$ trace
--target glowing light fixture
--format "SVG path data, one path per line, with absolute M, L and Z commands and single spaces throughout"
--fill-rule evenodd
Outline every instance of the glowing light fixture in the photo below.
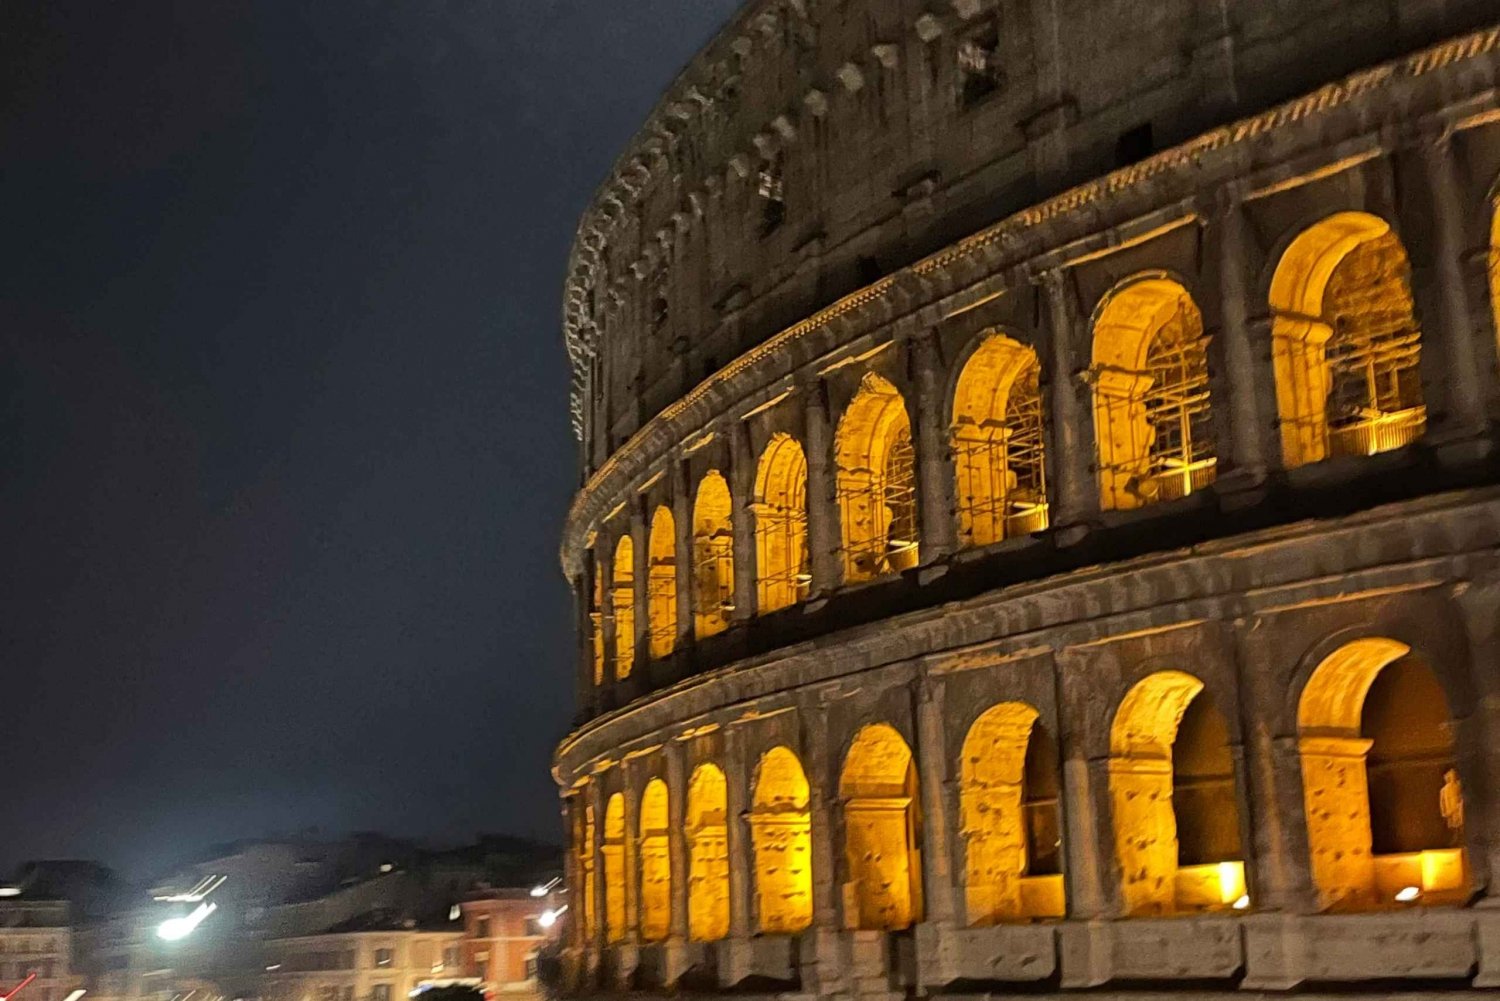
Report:
M 16 886 L 0 886 L 0 897 L 15 897 L 21 894 L 21 888 Z
M 1402 888 L 1395 894 L 1394 899 L 1398 902 L 1411 902 L 1416 900 L 1421 894 L 1421 889 L 1413 884 Z
M 200 903 L 198 907 L 186 915 L 167 919 L 158 926 L 157 933 L 158 937 L 166 941 L 177 941 L 187 937 L 211 914 L 218 908 L 215 903 Z
M 460 919 L 462 914 L 460 905 L 456 903 L 450 906 L 448 914 L 448 919 L 451 921 L 455 921 Z
M 391 863 L 384 863 L 379 866 L 379 872 L 383 874 L 389 873 L 394 870 L 394 865 Z
M 1248 894 L 1243 894 L 1235 900 L 1231 906 L 1236 910 L 1244 910 L 1249 908 L 1250 904 L 1250 898 Z
M 555 888 L 561 881 L 561 877 L 555 877 L 546 883 L 535 886 L 530 890 L 530 895 L 534 898 L 539 898 L 545 896 Z
M 539 926 L 545 929 L 553 927 L 560 916 L 568 910 L 568 905 L 565 905 L 555 910 L 549 909 L 541 913 L 537 919 Z
M 87 993 L 87 989 L 79 988 L 69 993 L 64 999 L 64 1001 L 78 1001 Z
M 227 877 L 220 875 L 209 875 L 200 880 L 192 889 L 184 893 L 169 894 L 153 897 L 157 902 L 198 903 L 202 901 L 224 883 Z

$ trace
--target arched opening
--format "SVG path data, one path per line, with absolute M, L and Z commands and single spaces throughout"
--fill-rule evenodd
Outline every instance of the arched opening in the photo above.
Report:
M 858 929 L 903 929 L 921 920 L 922 904 L 920 846 L 921 841 L 917 775 L 909 747 L 896 730 L 885 724 L 870 724 L 859 730 L 847 754 L 840 779 L 840 797 L 843 801 L 845 852 L 849 878 L 842 891 L 845 926 Z
M 811 581 L 807 541 L 807 463 L 801 445 L 788 434 L 774 435 L 759 460 L 752 511 L 755 519 L 758 611 L 764 613 L 788 607 L 806 599 Z
M 1101 505 L 1105 510 L 1123 510 L 1183 497 L 1208 486 L 1214 480 L 1216 463 L 1211 424 L 1207 355 L 1201 315 L 1185 287 L 1164 277 L 1131 281 L 1108 295 L 1094 319 L 1092 369 Z
M 1403 245 L 1384 220 L 1362 212 L 1342 212 L 1327 217 L 1300 234 L 1286 250 L 1273 277 L 1269 296 L 1273 315 L 1273 354 L 1284 463 L 1294 467 L 1341 455 L 1371 455 L 1401 447 L 1419 438 L 1426 426 L 1419 367 L 1420 338 L 1409 286 L 1409 265 Z
M 713 941 L 728 935 L 730 920 L 729 862 L 727 843 L 727 786 L 724 773 L 714 764 L 701 764 L 692 774 L 688 788 L 685 835 L 688 843 L 689 861 L 688 912 L 690 938 L 696 941 Z
M 1035 351 L 1009 338 L 994 333 L 985 339 L 963 367 L 957 384 L 950 432 L 954 457 L 960 537 L 965 546 L 981 546 L 1046 529 L 1048 521 L 1043 434 L 1043 406 L 1039 383 L 1040 367 Z
M 577 841 L 575 848 L 580 882 L 582 936 L 585 942 L 592 942 L 597 922 L 597 882 L 595 850 L 596 821 L 593 806 L 586 804 L 576 815 L 577 819 L 575 824 Z M 583 797 L 581 793 L 576 802 Z
M 915 566 L 918 558 L 915 458 L 905 401 L 890 382 L 869 373 L 843 415 L 834 439 L 845 576 L 845 583 L 860 582 Z
M 589 619 L 593 684 L 597 687 L 603 684 L 605 678 L 606 652 L 604 625 L 604 602 L 605 576 L 609 569 L 606 563 L 600 559 L 598 553 L 592 553 L 591 568 L 592 583 L 590 588 Z
M 671 871 L 669 845 L 670 827 L 667 786 L 661 779 L 652 779 L 646 786 L 642 796 L 639 829 L 640 904 L 639 929 L 641 940 L 649 942 L 664 940 L 670 932 L 671 901 Z
M 1154 673 L 1133 686 L 1118 707 L 1111 730 L 1109 776 L 1116 852 L 1121 872 L 1123 909 L 1130 916 L 1248 908 L 1249 904 L 1240 837 L 1240 820 L 1227 722 L 1204 691 L 1202 681 L 1187 673 L 1168 670 Z
M 758 762 L 752 797 L 751 826 L 759 932 L 769 934 L 793 934 L 805 930 L 812 922 L 811 828 L 809 807 L 810 787 L 796 754 L 782 745 L 767 751 Z
M 605 905 L 606 938 L 609 943 L 624 941 L 628 931 L 626 892 L 624 799 L 621 793 L 612 794 L 606 804 L 601 848 Z
M 618 540 L 615 552 L 611 596 L 615 637 L 615 676 L 617 680 L 626 680 L 632 672 L 635 652 L 635 617 L 634 613 L 635 593 L 633 540 L 628 534 Z
M 965 887 L 969 925 L 1063 916 L 1065 908 L 1060 853 L 1061 842 L 1058 809 L 1057 757 L 1055 744 L 1037 723 L 1038 711 L 1022 702 L 1006 702 L 987 709 L 972 725 L 963 744 L 960 773 L 961 833 L 965 843 Z
M 698 638 L 714 635 L 726 630 L 733 605 L 734 574 L 733 559 L 732 505 L 728 484 L 717 470 L 706 473 L 699 485 L 693 511 L 693 531 L 694 629 Z
M 653 516 L 649 533 L 648 605 L 649 648 L 652 659 L 665 658 L 675 650 L 677 635 L 677 588 L 674 521 L 670 510 L 664 506 L 658 506 Z
M 1405 904 L 1442 904 L 1462 901 L 1468 886 L 1463 823 L 1463 798 L 1452 738 L 1451 712 L 1437 676 L 1401 642 L 1373 636 L 1348 643 L 1321 661 L 1310 677 L 1299 701 L 1298 720 L 1306 817 L 1313 878 L 1325 910 L 1353 910 Z

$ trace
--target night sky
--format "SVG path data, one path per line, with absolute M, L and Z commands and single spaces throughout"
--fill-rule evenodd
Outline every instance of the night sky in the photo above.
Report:
M 592 191 L 677 70 L 738 5 L 735 0 L 9 0 L 0 11 L 0 436 L 3 451 L 0 618 L 0 866 L 35 857 L 89 856 L 141 875 L 219 841 L 317 829 L 326 836 L 357 828 L 455 840 L 485 830 L 560 838 L 549 754 L 572 714 L 572 617 L 556 556 L 559 525 L 577 479 L 559 322 L 561 283 L 574 227 Z

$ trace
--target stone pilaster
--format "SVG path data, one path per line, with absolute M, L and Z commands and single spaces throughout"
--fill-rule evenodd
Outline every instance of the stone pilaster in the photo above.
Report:
M 1275 395 L 1269 349 L 1269 329 L 1259 329 L 1266 347 L 1258 353 L 1248 310 L 1252 297 L 1247 269 L 1251 258 L 1246 220 L 1239 200 L 1226 193 L 1218 204 L 1206 237 L 1214 249 L 1218 283 L 1219 326 L 1211 349 L 1221 361 L 1224 368 L 1211 390 L 1225 393 L 1226 420 L 1216 423 L 1225 439 L 1217 444 L 1220 465 L 1216 482 L 1220 494 L 1234 493 L 1259 487 L 1265 481 L 1275 432 Z
M 941 686 L 924 677 L 916 683 L 914 693 L 916 703 L 917 743 L 916 753 L 921 785 L 921 805 L 923 812 L 923 834 L 922 855 L 926 921 L 933 924 L 949 926 L 959 923 L 963 909 L 958 898 L 959 884 L 954 871 L 951 819 L 954 815 L 946 796 L 949 784 L 943 708 L 944 692 Z
M 1045 343 L 1049 389 L 1047 395 L 1050 406 L 1047 457 L 1051 481 L 1052 527 L 1059 529 L 1060 542 L 1076 541 L 1082 530 L 1098 512 L 1099 501 L 1092 468 L 1095 453 L 1092 415 L 1088 397 L 1088 387 L 1081 377 L 1086 367 L 1085 356 L 1080 347 L 1087 340 L 1069 275 L 1061 271 L 1048 271 L 1040 276 L 1044 299 L 1047 337 Z
M 690 888 L 689 848 L 686 838 L 686 808 L 687 794 L 686 745 L 680 740 L 668 741 L 665 751 L 665 774 L 668 791 L 668 811 L 669 821 L 668 848 L 671 895 L 668 939 L 665 944 L 664 985 L 674 986 L 688 964 Z
M 757 613 L 757 558 L 755 536 L 756 529 L 752 507 L 756 470 L 756 458 L 753 454 L 749 429 L 743 421 L 736 421 L 729 429 L 731 452 L 730 486 L 732 506 L 734 605 L 731 621 L 741 622 L 753 619 Z
M 800 394 L 804 407 L 805 431 L 805 455 L 807 463 L 807 519 L 809 555 L 813 594 L 825 593 L 840 585 L 841 571 L 838 556 L 840 543 L 833 459 L 832 429 L 825 386 L 819 379 L 805 386 Z
M 674 644 L 674 653 L 690 643 L 694 636 L 696 584 L 694 570 L 693 509 L 697 484 L 690 482 L 688 465 L 684 459 L 671 464 L 671 507 L 673 516 L 676 594 L 676 636 Z
M 1414 174 L 1423 196 L 1400 198 L 1401 229 L 1411 267 L 1412 294 L 1422 333 L 1423 389 L 1428 412 L 1428 435 L 1440 447 L 1465 443 L 1449 452 L 1460 462 L 1473 453 L 1484 430 L 1485 410 L 1474 319 L 1470 306 L 1464 263 L 1467 206 L 1456 176 L 1451 142 L 1445 137 L 1427 137 L 1402 160 Z
M 731 726 L 724 733 L 726 789 L 726 848 L 729 860 L 730 906 L 730 937 L 737 939 L 747 939 L 754 933 L 752 900 L 754 863 L 753 852 L 747 832 L 747 815 L 750 807 L 748 793 L 751 771 L 744 744 L 744 736 L 738 728 Z
M 1500 887 L 1495 886 L 1500 872 L 1500 685 L 1493 680 L 1493 671 L 1478 669 L 1478 665 L 1493 665 L 1500 661 L 1500 634 L 1495 623 L 1500 622 L 1500 581 L 1490 574 L 1455 588 L 1455 599 L 1464 621 L 1475 677 L 1484 679 L 1477 693 L 1478 703 L 1473 718 L 1457 733 L 1458 766 L 1464 782 L 1465 830 L 1474 884 L 1485 893 L 1480 906 L 1500 908 Z
M 944 418 L 945 380 L 936 331 L 928 329 L 913 337 L 910 344 L 915 377 L 916 403 L 916 432 L 918 492 L 921 532 L 919 560 L 925 564 L 943 559 L 956 548 L 956 537 L 953 465 L 947 438 L 947 423 Z

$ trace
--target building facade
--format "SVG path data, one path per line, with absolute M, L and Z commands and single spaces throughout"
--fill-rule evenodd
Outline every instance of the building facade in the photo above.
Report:
M 403 1001 L 429 981 L 462 977 L 461 930 L 456 924 L 442 929 L 415 927 L 396 926 L 371 930 L 350 931 L 334 930 L 317 934 L 270 940 L 266 946 L 267 963 L 262 992 L 269 1001 Z
M 537 897 L 528 889 L 492 890 L 474 894 L 460 905 L 464 924 L 463 963 L 467 975 L 477 979 L 487 995 L 538 995 L 539 991 L 537 972 L 539 953 L 560 931 L 555 918 L 543 917 L 561 906 L 551 892 Z
M 1500 323 L 1500 27 L 1493 3 L 1465 0 L 756 0 L 686 68 L 617 163 L 578 227 L 563 305 L 583 481 L 565 524 L 561 561 L 577 597 L 579 718 L 554 757 L 572 849 L 565 982 L 578 993 L 685 988 L 871 997 L 1014 990 L 1407 991 L 1500 984 L 1500 486 Z

